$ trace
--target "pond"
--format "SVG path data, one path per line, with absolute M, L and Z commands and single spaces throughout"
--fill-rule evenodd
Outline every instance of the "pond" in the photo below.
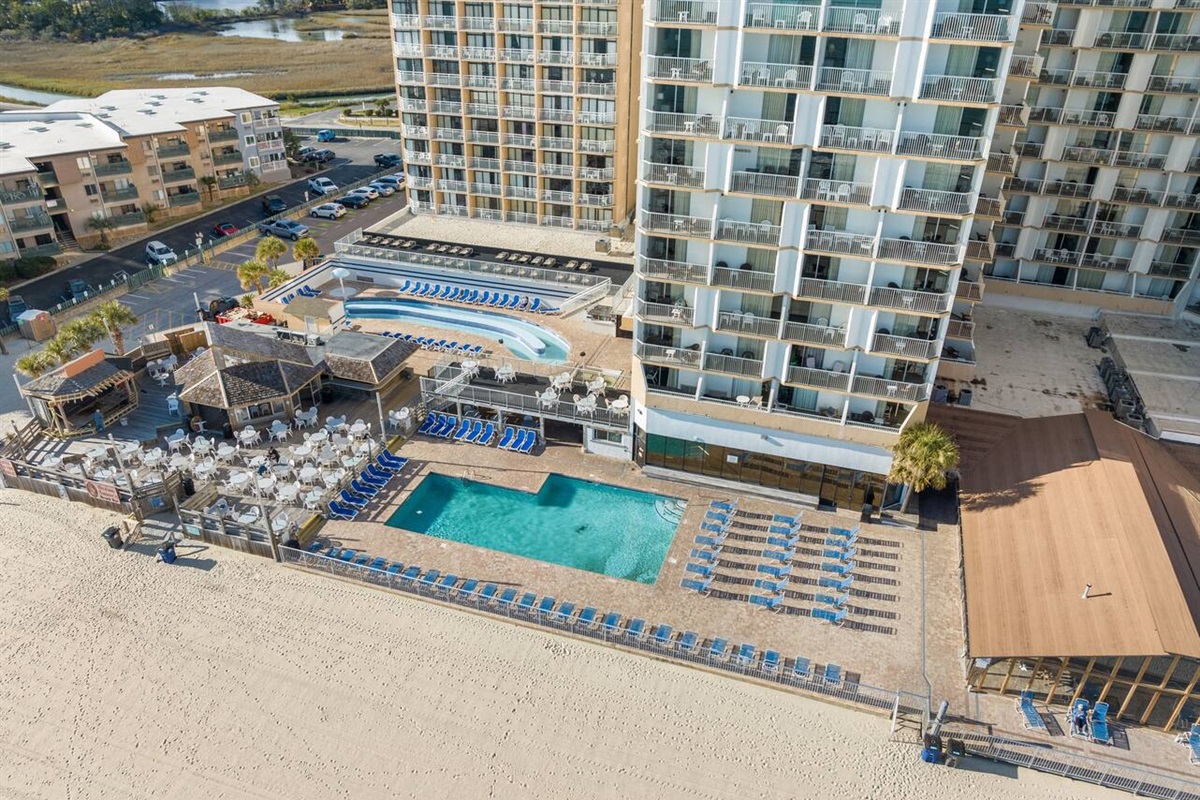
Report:
M 77 99 L 77 96 L 27 89 L 0 83 L 0 96 L 14 101 L 31 104 L 46 105 L 65 99 Z
M 339 41 L 343 39 L 344 32 L 336 29 L 296 30 L 294 19 L 269 19 L 242 21 L 230 24 L 218 32 L 220 36 L 271 39 L 294 42 L 307 41 Z
M 159 2 L 158 5 L 169 15 L 171 6 L 188 6 L 209 11 L 234 11 L 239 12 L 243 10 L 254 8 L 259 0 L 173 0 L 169 2 Z

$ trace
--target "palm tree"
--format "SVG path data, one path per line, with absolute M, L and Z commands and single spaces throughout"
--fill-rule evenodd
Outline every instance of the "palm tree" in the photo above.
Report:
M 267 266 L 261 260 L 253 259 L 242 263 L 237 269 L 237 274 L 240 284 L 243 289 L 259 288 L 265 280 L 269 270 Z
M 888 482 L 907 485 L 910 489 L 905 499 L 903 510 L 906 511 L 913 495 L 928 488 L 943 489 L 947 482 L 947 472 L 957 468 L 959 461 L 958 446 L 949 432 L 934 423 L 921 422 L 912 425 L 903 431 L 893 449 L 893 462 L 888 477 Z
M 104 303 L 94 310 L 89 316 L 97 326 L 104 330 L 112 342 L 116 355 L 123 355 L 125 351 L 124 338 L 122 328 L 137 324 L 138 318 L 128 307 L 115 300 Z
M 291 277 L 287 272 L 279 268 L 273 268 L 267 273 L 266 277 L 269 288 L 275 288 L 289 281 Z
M 69 354 L 68 360 L 83 352 L 90 350 L 96 342 L 104 338 L 108 333 L 97 320 L 89 315 L 71 320 L 60 328 L 55 338 L 62 341 L 64 354 Z
M 97 217 L 93 216 L 88 219 L 87 225 L 88 229 L 98 231 L 100 235 L 100 248 L 106 250 L 109 248 L 109 244 L 108 232 L 116 228 L 116 224 L 111 218 L 105 217 Z
M 38 377 L 56 366 L 56 360 L 46 350 L 30 353 L 18 359 L 15 366 L 18 371 L 32 378 Z
M 320 246 L 314 238 L 306 237 L 298 240 L 293 244 L 292 253 L 294 259 L 301 262 L 304 269 L 307 269 L 312 261 L 314 261 L 320 257 Z
M 274 236 L 268 236 L 260 240 L 256 248 L 255 258 L 260 261 L 264 262 L 272 268 L 277 267 L 279 258 L 287 253 L 288 248 L 282 240 Z
M 215 192 L 218 181 L 216 177 L 211 175 L 205 175 L 200 178 L 200 183 L 204 186 L 208 193 L 210 202 L 212 202 L 215 196 Z

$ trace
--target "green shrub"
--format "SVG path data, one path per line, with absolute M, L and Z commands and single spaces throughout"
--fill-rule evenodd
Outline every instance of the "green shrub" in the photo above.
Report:
M 37 277 L 51 271 L 54 267 L 56 262 L 52 257 L 44 256 L 36 256 L 38 257 L 22 258 L 15 261 L 14 265 L 17 276 L 22 279 L 28 279 Z

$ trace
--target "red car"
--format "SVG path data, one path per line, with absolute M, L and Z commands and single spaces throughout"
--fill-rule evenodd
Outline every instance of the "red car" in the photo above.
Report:
M 230 236 L 239 232 L 239 228 L 231 223 L 226 222 L 213 225 L 212 232 L 215 236 L 220 237 Z

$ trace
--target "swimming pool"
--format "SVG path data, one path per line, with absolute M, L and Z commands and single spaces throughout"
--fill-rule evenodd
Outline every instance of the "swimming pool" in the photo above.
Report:
M 503 314 L 406 299 L 362 299 L 345 302 L 346 318 L 390 319 L 487 338 L 502 344 L 515 355 L 523 359 L 554 362 L 566 361 L 570 351 L 569 343 L 552 331 L 527 321 Z
M 428 475 L 386 522 L 388 526 L 646 584 L 654 584 L 686 504 L 679 499 L 551 474 L 536 494 L 434 473 Z

